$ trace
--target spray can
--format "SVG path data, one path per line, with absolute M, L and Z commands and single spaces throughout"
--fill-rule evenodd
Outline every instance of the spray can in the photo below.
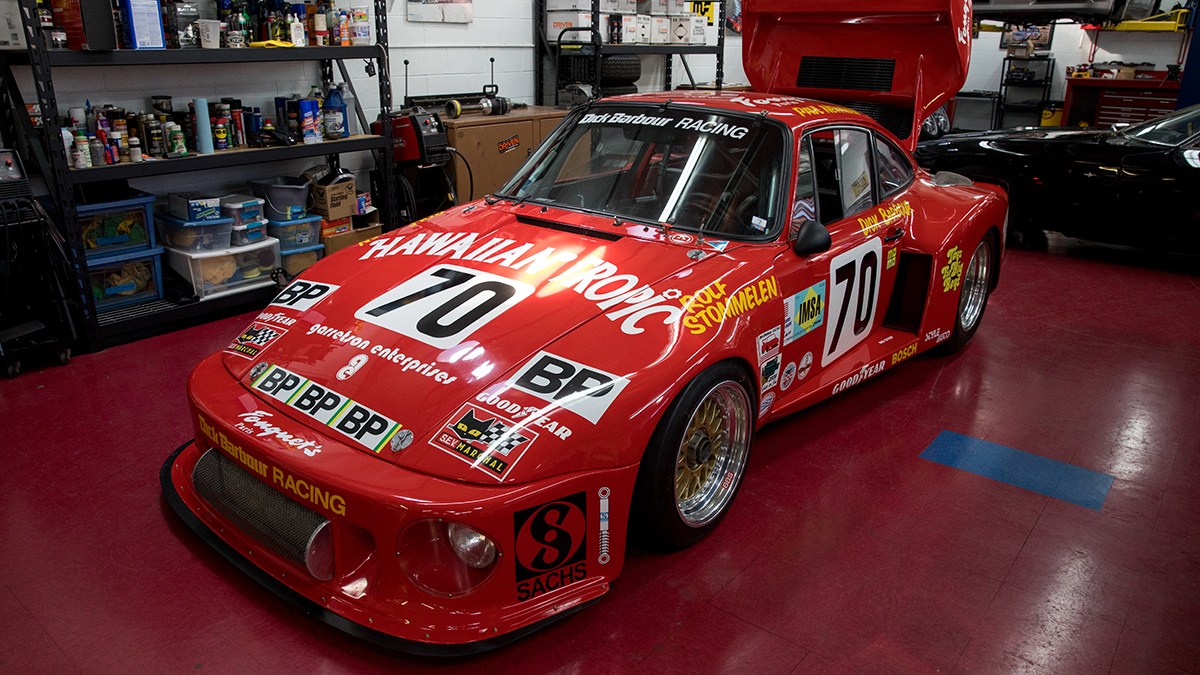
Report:
M 350 23 L 350 17 L 343 9 L 338 16 L 338 37 L 340 46 L 351 46 L 352 42 Z
M 135 136 L 130 139 L 129 146 L 129 151 L 130 161 L 135 163 L 143 161 L 143 156 L 139 138 Z
M 218 150 L 229 149 L 229 135 L 228 126 L 224 118 L 217 118 L 213 120 L 213 132 L 214 148 Z
M 89 149 L 93 167 L 94 166 L 104 166 L 104 145 L 93 135 L 89 135 Z
M 302 139 L 300 120 L 299 99 L 288 99 L 286 105 L 286 131 L 290 137 L 298 141 Z
M 304 144 L 313 144 L 322 142 L 320 107 L 315 99 L 305 98 L 298 101 L 298 106 L 301 136 Z

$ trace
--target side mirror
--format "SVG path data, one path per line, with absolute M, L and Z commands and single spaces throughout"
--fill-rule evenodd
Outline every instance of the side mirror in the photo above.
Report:
M 1111 131 L 1118 132 L 1126 128 L 1131 126 L 1131 123 L 1122 122 L 1118 122 L 1111 125 Z
M 831 237 L 827 229 L 822 225 L 810 219 L 805 219 L 801 224 L 796 238 L 793 245 L 793 249 L 796 254 L 802 257 L 826 252 L 832 247 Z

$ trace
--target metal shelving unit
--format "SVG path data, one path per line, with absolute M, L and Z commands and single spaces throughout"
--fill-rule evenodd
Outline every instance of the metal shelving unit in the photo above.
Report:
M 673 56 L 679 55 L 689 80 L 695 85 L 686 59 L 687 55 L 716 55 L 716 67 L 715 88 L 720 91 L 723 81 L 723 68 L 725 37 L 725 2 L 719 2 L 715 22 L 718 33 L 716 45 L 600 44 L 597 60 L 606 55 L 625 54 L 654 54 L 664 56 L 664 90 L 670 90 L 672 85 Z M 535 0 L 536 18 L 534 31 L 535 53 L 535 104 L 545 105 L 545 62 L 548 58 L 553 68 L 557 68 L 557 43 L 551 43 L 545 31 L 546 0 Z M 592 0 L 591 18 L 593 27 L 601 31 L 599 0 Z M 600 66 L 597 62 L 593 91 L 599 91 Z
M 23 63 L 32 69 L 36 99 L 42 114 L 42 138 L 31 143 L 60 219 L 74 273 L 82 316 L 81 348 L 91 350 L 172 328 L 182 321 L 197 320 L 265 303 L 275 292 L 269 287 L 210 301 L 181 304 L 165 301 L 98 312 L 89 289 L 87 261 L 74 198 L 76 184 L 214 169 L 324 155 L 336 167 L 340 153 L 372 150 L 379 179 L 378 204 L 385 229 L 394 229 L 398 212 L 398 198 L 390 149 L 392 125 L 384 121 L 382 136 L 361 135 L 319 144 L 264 148 L 237 148 L 206 155 L 81 169 L 70 168 L 68 152 L 57 129 L 62 127 L 51 74 L 56 67 L 81 67 L 226 64 L 254 62 L 320 61 L 323 82 L 332 82 L 335 61 L 345 81 L 350 82 L 343 60 L 364 59 L 376 62 L 381 109 L 387 114 L 393 104 L 388 64 L 387 0 L 374 0 L 376 44 L 370 46 L 219 49 L 122 50 L 103 52 L 46 49 L 34 0 L 19 0 L 28 49 L 25 55 L 8 54 L 3 67 Z M 360 107 L 355 111 L 364 130 L 369 127 Z
M 1023 57 L 1009 56 L 1004 59 L 999 94 L 999 103 L 996 115 L 995 128 L 1004 128 L 1005 113 L 1033 113 L 1039 116 L 1043 106 L 1050 99 L 1055 63 L 1055 59 L 1048 55 Z M 1009 93 L 1013 88 L 1030 92 L 1040 90 L 1040 96 L 1032 102 L 1009 103 Z M 1014 77 L 1019 68 L 1034 74 L 1034 79 L 1024 80 Z M 1028 64 L 1028 68 L 1016 64 Z

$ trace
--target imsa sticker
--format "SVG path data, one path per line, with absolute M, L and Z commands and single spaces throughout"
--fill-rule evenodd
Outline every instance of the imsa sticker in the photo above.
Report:
M 400 429 L 402 425 L 345 396 L 276 365 L 271 365 L 252 379 L 251 388 L 260 391 L 329 427 L 351 440 L 377 453 L 383 448 Z
M 787 319 L 784 325 L 784 334 L 783 343 L 786 345 L 822 326 L 824 317 L 826 290 L 826 282 L 822 281 L 797 294 L 785 299 L 784 303 Z
M 255 321 L 233 341 L 224 351 L 238 355 L 244 358 L 253 360 L 276 340 L 287 332 L 287 330 Z
M 538 434 L 497 415 L 467 403 L 461 408 L 430 442 L 434 446 L 450 452 L 456 456 L 467 460 L 475 467 L 483 469 L 499 478 L 508 470 L 536 438 Z

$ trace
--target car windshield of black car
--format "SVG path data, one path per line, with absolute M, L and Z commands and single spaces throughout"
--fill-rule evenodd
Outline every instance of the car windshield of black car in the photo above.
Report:
M 768 118 L 719 112 L 692 106 L 595 106 L 581 115 L 568 133 L 560 134 L 523 166 L 501 191 L 505 196 L 587 212 L 601 212 L 629 220 L 656 224 L 660 223 L 721 238 L 763 240 L 776 236 L 785 219 L 780 216 L 782 191 L 786 185 L 784 151 L 788 146 L 784 125 Z
M 1200 132 L 1200 105 L 1196 105 L 1141 124 L 1129 127 L 1120 132 L 1123 136 L 1161 145 L 1175 146 L 1186 141 Z

